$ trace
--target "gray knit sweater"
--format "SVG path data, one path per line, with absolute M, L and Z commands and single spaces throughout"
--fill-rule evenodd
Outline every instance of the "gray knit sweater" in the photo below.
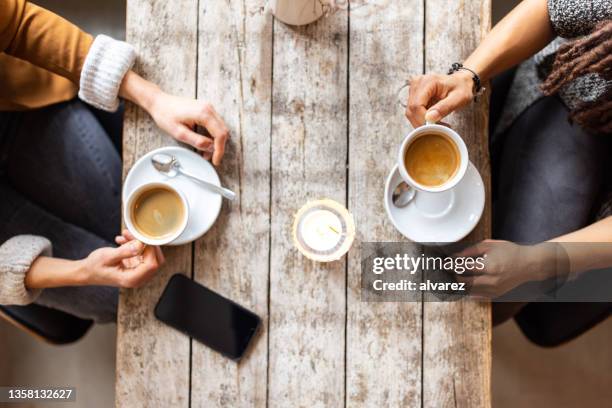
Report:
M 135 59 L 135 51 L 129 44 L 100 35 L 94 41 L 88 53 L 81 72 L 79 97 L 86 102 L 98 108 L 106 110 L 116 110 L 118 103 L 118 93 L 121 82 L 124 76 L 131 67 Z M 40 290 L 28 290 L 24 283 L 25 275 L 29 270 L 34 260 L 41 256 L 52 256 L 51 244 L 46 238 L 29 235 L 20 235 L 12 238 L 0 245 L 0 304 L 9 305 L 23 305 L 33 302 L 40 295 Z
M 605 20 L 612 19 L 612 0 L 548 0 L 548 9 L 552 26 L 555 32 L 559 37 L 532 58 L 521 64 L 518 68 L 511 88 L 505 103 L 504 110 L 494 133 L 503 133 L 521 113 L 539 99 L 544 96 L 540 90 L 540 85 L 549 73 L 556 52 L 561 44 L 567 39 L 574 38 L 589 34 L 598 23 Z M 558 94 L 569 109 L 573 109 L 587 102 L 595 101 L 612 86 L 611 82 L 595 74 L 590 74 L 578 78 L 560 90 Z

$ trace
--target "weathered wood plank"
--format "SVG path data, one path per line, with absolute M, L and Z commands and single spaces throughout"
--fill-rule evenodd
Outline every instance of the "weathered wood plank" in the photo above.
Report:
M 189 338 L 157 321 L 153 315 L 153 309 L 169 277 L 176 272 L 190 274 L 191 264 L 191 245 L 165 249 L 167 263 L 150 283 L 141 289 L 121 291 L 118 320 L 116 406 L 121 407 L 174 407 L 189 406 Z M 135 69 L 145 77 L 159 84 L 164 89 L 175 94 L 194 97 L 196 72 L 196 0 L 178 0 L 171 3 L 151 0 L 129 0 L 127 14 L 127 40 L 137 48 L 139 57 Z M 124 175 L 138 158 L 152 149 L 175 143 L 172 139 L 157 128 L 149 116 L 140 109 L 128 103 L 125 116 L 124 135 Z
M 269 405 L 275 407 L 337 407 L 344 405 L 345 261 L 317 265 L 301 256 L 292 244 L 291 231 L 293 216 L 301 206 L 309 200 L 327 197 L 342 203 L 346 201 L 347 114 L 347 13 L 338 13 L 305 27 L 293 28 L 276 21 L 274 28 L 273 109 L 272 140 L 272 207 L 269 346 Z
M 442 303 L 429 302 L 424 304 L 424 362 L 423 407 L 459 406 L 464 407 L 487 407 L 491 406 L 490 387 L 491 361 L 491 322 L 489 304 L 472 302 Z M 490 27 L 491 13 L 491 0 L 479 0 L 467 2 L 451 2 L 440 0 L 426 0 L 426 72 L 445 72 L 452 62 L 463 61 L 477 46 Z M 465 140 L 470 152 L 470 158 L 479 170 L 488 190 L 490 182 L 487 127 L 488 121 L 488 102 L 483 97 L 481 102 L 450 116 L 448 122 Z M 491 233 L 490 202 L 488 198 L 485 212 L 478 226 L 466 240 L 473 242 L 489 237 Z
M 404 241 L 386 216 L 383 201 L 385 180 L 396 162 L 397 148 L 410 129 L 402 108 L 397 102 L 396 93 L 406 79 L 423 71 L 423 2 L 419 0 L 389 2 L 386 7 L 367 14 L 367 7 L 350 14 L 350 94 L 349 134 L 350 140 L 349 207 L 357 222 L 358 240 L 349 257 L 349 286 L 347 302 L 347 407 L 418 407 L 421 402 L 421 303 L 363 303 L 360 298 L 360 242 Z
M 263 320 L 264 326 L 246 357 L 238 364 L 214 352 L 197 342 L 193 342 L 192 361 L 192 407 L 265 407 L 267 382 L 267 334 L 269 255 L 270 158 L 272 41 L 272 17 L 263 11 L 260 0 L 233 0 L 229 1 L 200 1 L 199 26 L 198 98 L 212 102 L 232 133 L 219 174 L 223 182 L 239 194 L 236 202 L 226 201 L 216 225 L 195 245 L 195 280 L 256 312 Z

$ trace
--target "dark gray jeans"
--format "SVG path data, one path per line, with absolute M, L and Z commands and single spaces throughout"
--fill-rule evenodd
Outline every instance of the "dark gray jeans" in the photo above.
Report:
M 577 125 L 569 123 L 567 109 L 557 97 L 550 96 L 541 99 L 525 110 L 504 134 L 495 134 L 491 141 L 491 152 L 493 196 L 493 237 L 520 243 L 532 243 L 541 242 L 582 228 L 593 222 L 603 195 L 610 187 L 610 181 L 604 176 L 609 173 L 610 135 L 591 135 Z M 528 337 L 540 344 L 555 345 L 575 337 L 609 316 L 611 305 L 606 303 L 496 303 L 492 306 L 494 323 L 500 323 L 515 315 L 520 326 Z M 493 84 L 493 93 L 491 103 L 491 115 L 492 135 L 497 118 L 503 109 L 506 94 L 512 79 L 512 71 L 497 77 Z
M 41 109 L 23 112 L 0 112 L 0 244 L 15 235 L 28 234 L 44 236 L 52 242 L 54 256 L 69 259 L 81 259 L 97 248 L 112 246 L 113 238 L 120 230 L 121 159 L 118 149 L 120 141 L 121 113 L 111 115 L 91 109 L 77 99 Z M 68 287 L 44 290 L 36 303 L 59 309 L 80 317 L 103 322 L 115 321 L 118 295 L 118 290 L 108 287 Z

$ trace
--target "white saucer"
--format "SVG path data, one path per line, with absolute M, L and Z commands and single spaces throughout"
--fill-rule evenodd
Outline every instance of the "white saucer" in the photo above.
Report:
M 151 157 L 159 152 L 175 156 L 184 169 L 216 185 L 220 185 L 220 180 L 213 166 L 198 154 L 185 148 L 171 146 L 173 147 L 165 147 L 151 151 L 139 159 L 130 170 L 124 182 L 122 196 L 124 202 L 131 191 L 146 183 L 160 181 L 165 181 L 171 184 L 184 193 L 189 204 L 190 216 L 186 229 L 178 238 L 168 245 L 183 245 L 198 239 L 210 229 L 218 217 L 222 204 L 221 195 L 210 192 L 185 176 L 179 175 L 172 178 L 164 175 L 156 170 L 151 163 Z
M 395 207 L 392 202 L 392 192 L 402 179 L 399 172 L 396 164 L 387 179 L 385 187 L 384 205 L 388 216 L 397 230 L 408 239 L 417 242 L 431 243 L 448 242 L 455 242 L 460 240 L 470 233 L 478 223 L 483 213 L 485 202 L 485 192 L 483 180 L 475 166 L 470 162 L 464 178 L 453 188 L 454 196 L 454 203 L 448 212 L 439 217 L 427 217 L 417 209 L 418 191 L 416 197 L 407 207 L 401 208 Z

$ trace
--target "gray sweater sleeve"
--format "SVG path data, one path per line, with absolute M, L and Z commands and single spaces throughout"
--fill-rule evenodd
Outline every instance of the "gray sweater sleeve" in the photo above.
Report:
M 565 38 L 571 38 L 585 35 L 591 32 L 597 23 L 608 19 L 612 19 L 612 0 L 548 0 L 548 8 L 550 20 L 553 28 L 557 35 Z
M 22 235 L 11 238 L 0 246 L 0 304 L 9 305 L 24 305 L 32 302 L 37 298 L 41 291 L 39 290 L 30 290 L 25 287 L 24 279 L 26 274 L 34 260 L 39 256 L 51 256 L 51 243 L 46 239 L 41 237 L 28 235 Z

